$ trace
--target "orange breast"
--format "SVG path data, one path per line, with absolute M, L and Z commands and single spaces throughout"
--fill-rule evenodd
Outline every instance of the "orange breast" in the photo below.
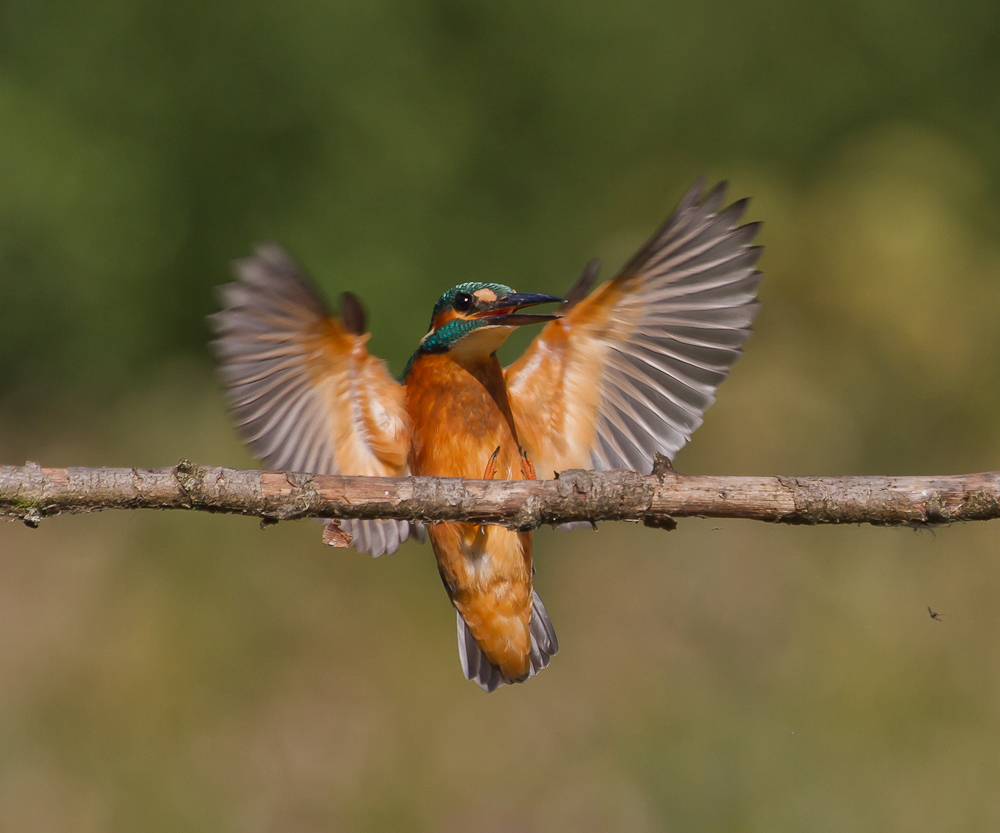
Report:
M 494 355 L 470 366 L 459 365 L 445 354 L 431 354 L 415 358 L 406 381 L 406 405 L 412 424 L 410 467 L 413 474 L 451 477 L 482 478 L 495 449 L 500 449 L 495 461 L 496 478 L 522 479 L 520 450 L 508 401 L 502 370 Z M 529 669 L 531 602 L 531 536 L 501 527 L 464 523 L 430 525 L 429 533 L 443 580 L 454 603 L 483 652 L 511 681 L 524 677 Z

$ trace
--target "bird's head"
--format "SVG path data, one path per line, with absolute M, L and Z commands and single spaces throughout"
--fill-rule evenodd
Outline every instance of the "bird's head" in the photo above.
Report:
M 427 353 L 449 352 L 458 356 L 485 357 L 495 352 L 517 326 L 546 322 L 560 318 L 560 314 L 529 314 L 518 311 L 527 307 L 548 303 L 561 303 L 563 299 L 545 294 L 518 293 L 507 286 L 495 283 L 469 282 L 454 287 L 443 294 L 435 305 L 428 334 L 421 341 L 419 351 Z

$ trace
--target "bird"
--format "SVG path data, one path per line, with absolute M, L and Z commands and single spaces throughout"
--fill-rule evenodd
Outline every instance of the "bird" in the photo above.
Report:
M 519 292 L 504 284 L 470 279 L 445 291 L 434 305 L 430 325 L 398 380 L 367 350 L 366 312 L 356 295 L 345 291 L 335 312 L 313 281 L 285 249 L 274 243 L 259 244 L 252 255 L 233 262 L 235 281 L 219 287 L 220 310 L 210 316 L 214 349 L 227 402 L 241 435 L 257 457 L 276 470 L 325 474 L 519 479 L 550 479 L 566 469 L 651 471 L 657 453 L 671 460 L 702 422 L 719 386 L 742 351 L 758 308 L 760 245 L 753 245 L 760 223 L 742 223 L 748 199 L 726 204 L 727 182 L 709 188 L 703 177 L 688 190 L 665 223 L 612 278 L 593 289 L 600 263 L 592 260 L 564 297 Z M 405 521 L 343 520 L 342 527 L 358 550 L 377 556 L 394 552 L 407 537 L 430 538 L 442 581 L 456 613 L 459 653 L 464 676 L 488 692 L 529 679 L 547 666 L 560 647 L 545 607 L 533 587 L 532 535 L 498 526 L 459 521 L 424 525 Z M 542 326 L 521 358 L 503 368 L 495 352 L 516 328 Z M 553 312 L 524 311 L 546 304 L 558 304 Z

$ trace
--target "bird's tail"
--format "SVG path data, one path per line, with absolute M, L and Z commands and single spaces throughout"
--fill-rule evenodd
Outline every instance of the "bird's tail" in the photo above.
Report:
M 508 678 L 498 667 L 491 663 L 477 643 L 461 615 L 457 612 L 458 645 L 463 671 L 467 679 L 474 681 L 487 692 L 491 692 L 506 683 L 523 682 L 546 667 L 551 659 L 558 651 L 558 641 L 544 605 L 538 596 L 537 591 L 532 590 L 532 616 L 529 626 L 530 638 L 529 669 L 526 675 L 517 679 Z

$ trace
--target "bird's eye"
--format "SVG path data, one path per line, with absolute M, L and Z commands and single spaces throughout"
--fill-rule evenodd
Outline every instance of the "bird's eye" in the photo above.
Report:
M 455 310 L 462 313 L 468 312 L 472 309 L 474 301 L 471 294 L 464 292 L 460 292 L 455 295 L 453 305 Z

